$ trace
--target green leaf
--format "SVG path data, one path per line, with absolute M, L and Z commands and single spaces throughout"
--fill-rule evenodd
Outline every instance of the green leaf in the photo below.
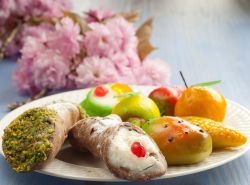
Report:
M 141 92 L 130 92 L 128 93 L 121 94 L 119 95 L 115 95 L 114 98 L 120 98 L 133 96 L 140 95 Z
M 191 87 L 202 86 L 210 86 L 223 82 L 221 80 L 217 80 L 215 81 L 205 82 L 192 85 L 191 86 Z

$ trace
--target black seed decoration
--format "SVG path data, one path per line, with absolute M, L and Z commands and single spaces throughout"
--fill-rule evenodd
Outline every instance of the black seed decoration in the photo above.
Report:
M 167 128 L 169 126 L 166 124 L 165 123 L 164 128 Z
M 94 128 L 92 128 L 90 134 L 91 135 L 97 130 Z
M 198 130 L 202 133 L 204 133 L 204 131 L 202 129 Z
M 188 134 L 188 132 L 186 131 L 183 133 Z
M 171 143 L 172 141 L 173 143 L 174 138 L 172 137 L 167 140 Z
M 178 120 L 178 124 L 179 123 L 185 122 L 182 120 Z

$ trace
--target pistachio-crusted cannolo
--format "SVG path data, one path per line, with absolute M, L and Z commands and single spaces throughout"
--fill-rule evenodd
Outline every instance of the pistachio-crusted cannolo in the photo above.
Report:
M 65 140 L 67 138 L 68 132 L 76 122 L 82 118 L 83 114 L 81 110 L 75 105 L 71 103 L 63 102 L 51 104 L 43 107 L 33 108 L 25 112 L 15 119 L 5 128 L 3 138 L 2 147 L 7 160 L 13 169 L 17 172 L 26 172 L 42 168 L 56 156 Z
M 111 115 L 103 118 L 97 117 L 88 118 L 81 120 L 73 127 L 69 133 L 69 139 L 73 147 L 81 150 L 88 149 L 91 153 L 105 162 L 109 170 L 118 177 L 130 180 L 145 180 L 163 175 L 166 172 L 167 164 L 164 157 L 155 143 L 142 129 L 127 122 L 122 122 L 118 116 L 114 115 Z

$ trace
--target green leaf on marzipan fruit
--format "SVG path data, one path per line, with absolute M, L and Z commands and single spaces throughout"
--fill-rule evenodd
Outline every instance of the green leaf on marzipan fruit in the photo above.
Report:
M 191 86 L 191 87 L 204 86 L 210 86 L 223 82 L 220 80 L 215 80 L 217 81 L 212 81 L 200 83 L 192 85 Z
M 141 94 L 141 92 L 131 92 L 122 94 L 118 95 L 115 95 L 114 98 L 121 98 L 125 97 L 136 96 Z

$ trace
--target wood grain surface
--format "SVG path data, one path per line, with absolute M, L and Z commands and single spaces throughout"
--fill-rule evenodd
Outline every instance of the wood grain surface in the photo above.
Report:
M 118 11 L 137 10 L 141 12 L 141 22 L 150 17 L 154 17 L 154 32 L 152 41 L 158 49 L 150 57 L 159 57 L 165 60 L 170 66 L 172 70 L 172 84 L 183 84 L 177 71 L 182 70 L 189 84 L 213 80 L 220 79 L 224 82 L 216 86 L 226 97 L 235 101 L 245 106 L 250 110 L 250 76 L 249 72 L 250 68 L 250 0 L 71 0 L 74 2 L 76 11 L 81 13 L 91 7 L 101 7 L 113 9 Z M 246 155 L 234 161 L 215 169 L 200 173 L 171 179 L 146 182 L 120 183 L 123 184 L 135 184 L 152 185 L 156 184 L 195 185 L 250 185 L 250 151 Z M 17 174 L 12 171 L 2 157 L 0 157 L 0 185 L 24 185 L 28 184 L 45 185 L 65 185 L 96 184 L 92 182 L 85 182 L 68 180 L 42 175 L 37 173 L 23 174 Z M 10 77 L 15 67 L 14 59 L 8 59 L 0 64 L 0 116 L 6 115 L 6 104 L 11 101 L 21 99 L 16 93 Z M 114 183 L 102 183 L 105 184 L 116 184 Z

